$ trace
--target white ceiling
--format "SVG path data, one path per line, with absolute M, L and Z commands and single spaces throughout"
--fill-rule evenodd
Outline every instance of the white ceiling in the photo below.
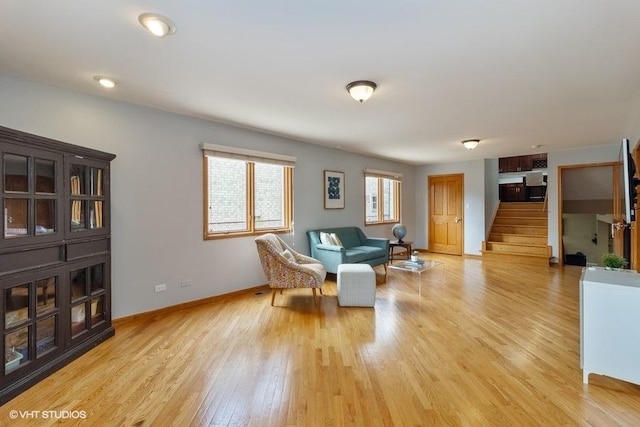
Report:
M 93 94 L 260 130 L 309 142 L 419 164 L 486 158 L 615 143 L 640 128 L 640 0 L 307 0 L 301 1 L 135 0 L 0 0 L 0 72 Z M 178 28 L 173 36 L 158 39 L 145 32 L 136 19 L 144 11 L 170 16 Z M 374 80 L 379 86 L 372 98 L 361 105 L 349 97 L 345 85 L 358 79 Z M 119 81 L 116 89 L 104 90 L 93 81 L 93 75 L 109 75 Z M 466 151 L 459 141 L 472 138 L 483 140 L 476 150 Z

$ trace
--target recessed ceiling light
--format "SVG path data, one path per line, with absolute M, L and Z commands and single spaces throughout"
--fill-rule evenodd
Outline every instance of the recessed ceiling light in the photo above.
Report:
M 103 87 L 108 88 L 114 88 L 116 84 L 116 81 L 110 78 L 101 76 L 94 76 L 94 80 L 101 84 Z
M 164 16 L 158 14 L 152 13 L 142 13 L 138 19 L 141 25 L 154 35 L 158 37 L 163 37 L 175 33 L 176 29 L 174 23 L 168 18 Z

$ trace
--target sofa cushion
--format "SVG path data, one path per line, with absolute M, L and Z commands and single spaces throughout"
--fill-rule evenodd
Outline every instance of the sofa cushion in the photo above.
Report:
M 342 242 L 336 233 L 330 233 L 331 239 L 336 246 L 344 247 L 343 243 Z
M 347 248 L 345 251 L 345 256 L 344 263 L 357 263 L 368 260 L 372 257 L 369 252 L 361 249 Z
M 371 246 L 357 246 L 352 248 L 352 249 L 359 250 L 366 252 L 368 255 L 367 259 L 369 259 L 387 256 L 388 254 L 386 250 L 382 248 Z
M 345 248 L 350 248 L 361 245 L 360 236 L 358 235 L 355 226 L 354 228 L 348 227 L 350 228 L 344 228 L 337 230 L 337 234 L 340 240 Z
M 320 242 L 323 244 L 331 245 L 334 244 L 331 238 L 331 237 L 330 233 L 324 232 L 320 232 L 319 234 L 320 238 Z

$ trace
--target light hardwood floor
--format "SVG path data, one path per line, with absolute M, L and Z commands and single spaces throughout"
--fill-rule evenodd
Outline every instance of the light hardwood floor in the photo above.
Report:
M 380 267 L 375 308 L 337 307 L 335 281 L 328 280 L 316 309 L 309 290 L 292 290 L 276 296 L 276 307 L 270 307 L 270 292 L 240 295 L 187 309 L 115 324 L 117 335 L 1 407 L 0 425 L 53 425 L 52 419 L 10 420 L 10 411 L 86 411 L 86 420 L 68 421 L 64 425 L 136 426 L 241 425 L 261 426 L 384 425 L 546 426 L 567 425 L 640 426 L 640 386 L 592 374 L 590 385 L 583 385 L 579 361 L 579 267 L 552 268 L 501 264 L 478 259 L 423 254 L 423 258 L 444 261 L 446 268 L 423 273 L 420 284 L 416 275 L 390 270 L 386 284 Z

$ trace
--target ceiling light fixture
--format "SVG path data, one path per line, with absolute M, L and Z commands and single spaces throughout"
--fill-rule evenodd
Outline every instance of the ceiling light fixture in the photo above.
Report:
M 466 148 L 469 150 L 472 150 L 477 147 L 478 143 L 479 145 L 480 140 L 476 139 L 472 139 L 468 140 L 465 140 L 461 142 L 464 146 Z
M 142 13 L 138 18 L 141 25 L 154 35 L 158 37 L 163 37 L 167 35 L 170 35 L 176 32 L 176 29 L 174 24 L 171 20 L 164 16 L 158 14 L 152 13 Z
M 376 83 L 370 81 L 364 80 L 360 80 L 349 83 L 346 87 L 347 90 L 353 98 L 361 103 L 369 99 L 377 87 Z
M 116 81 L 110 78 L 105 77 L 101 76 L 94 76 L 94 80 L 101 84 L 103 87 L 108 88 L 114 88 L 116 84 Z

